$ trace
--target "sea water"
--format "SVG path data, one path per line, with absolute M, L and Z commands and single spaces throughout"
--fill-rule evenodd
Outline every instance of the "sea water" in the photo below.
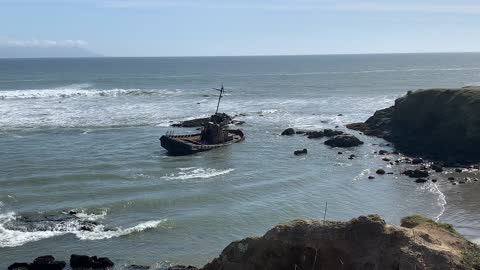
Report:
M 65 261 L 71 253 L 108 256 L 119 265 L 140 264 L 161 267 L 173 263 L 202 265 L 216 256 L 232 241 L 249 236 L 261 235 L 274 225 L 295 218 L 323 218 L 327 201 L 326 219 L 345 220 L 364 214 L 378 213 L 388 222 L 398 224 L 403 216 L 419 214 L 456 225 L 469 239 L 480 238 L 477 184 L 462 187 L 439 183 L 417 184 L 400 174 L 401 169 L 391 166 L 374 153 L 381 149 L 392 150 L 385 141 L 356 134 L 366 143 L 362 146 L 339 151 L 325 146 L 322 140 L 314 140 L 301 136 L 279 136 L 286 127 L 302 129 L 343 128 L 345 124 L 365 120 L 377 110 L 393 105 L 394 100 L 410 90 L 439 87 L 458 87 L 480 84 L 480 54 L 426 54 L 238 57 L 56 59 L 2 59 L 0 65 L 0 269 L 16 261 L 31 261 L 37 256 L 50 254 Z M 159 137 L 169 131 L 192 134 L 196 129 L 169 128 L 172 122 L 211 115 L 216 109 L 218 93 L 211 88 L 220 87 L 223 82 L 227 91 L 219 110 L 246 122 L 241 128 L 246 135 L 246 141 L 228 147 L 190 156 L 171 157 L 159 145 Z M 379 167 L 395 173 L 368 180 Z M 308 148 L 307 156 L 293 156 L 293 150 Z M 357 156 L 351 160 L 346 157 L 352 154 Z

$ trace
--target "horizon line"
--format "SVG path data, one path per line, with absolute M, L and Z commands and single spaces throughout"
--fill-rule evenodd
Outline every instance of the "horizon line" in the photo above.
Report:
M 347 56 L 370 55 L 393 55 L 416 54 L 473 54 L 480 53 L 480 51 L 441 51 L 437 52 L 391 52 L 369 53 L 337 53 L 315 54 L 263 54 L 241 55 L 184 55 L 162 56 L 107 56 L 103 55 L 93 56 L 66 56 L 52 57 L 48 56 L 44 57 L 41 56 L 37 57 L 0 57 L 0 59 L 60 59 L 64 58 L 67 59 L 71 59 L 106 58 L 186 58 L 227 57 L 283 57 L 306 56 Z

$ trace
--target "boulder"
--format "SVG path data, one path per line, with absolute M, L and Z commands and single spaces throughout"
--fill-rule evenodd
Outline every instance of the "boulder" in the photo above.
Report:
M 300 155 L 303 155 L 307 154 L 308 150 L 307 152 L 307 149 L 302 149 L 304 150 L 298 150 L 294 151 L 294 155 L 298 155 L 296 156 Z
M 310 131 L 312 132 L 307 132 L 306 134 L 308 139 L 323 138 L 325 136 L 323 131 Z
M 72 254 L 70 260 L 70 266 L 74 269 L 83 269 L 85 268 L 90 269 L 88 268 L 97 269 L 106 269 L 114 266 L 114 264 L 110 259 L 105 257 L 101 257 L 99 258 L 95 256 L 91 257 L 84 255 L 78 255 Z
M 439 173 L 439 172 L 443 172 L 443 166 L 441 164 L 437 163 L 433 163 L 430 168 L 436 172 Z
M 389 154 L 389 152 L 385 150 L 382 150 L 378 151 L 379 156 L 380 155 L 384 155 Z
M 15 262 L 17 263 L 14 263 L 9 266 L 8 265 L 8 270 L 29 270 L 30 264 L 28 263 L 21 263 Z
M 421 178 L 428 177 L 429 175 L 428 171 L 418 170 L 406 170 L 408 171 L 404 171 L 403 174 L 406 175 L 411 178 Z
M 417 183 L 424 183 L 428 181 L 429 180 L 427 180 L 423 178 L 419 178 L 414 181 Z
M 378 169 L 376 172 L 376 174 L 383 175 L 386 173 L 385 170 L 381 169 Z
M 290 136 L 295 134 L 295 130 L 292 128 L 288 128 L 282 132 L 281 135 L 284 136 Z
M 66 262 L 62 261 L 56 261 L 54 257 L 50 255 L 45 256 L 37 257 L 29 267 L 29 270 L 61 270 L 66 267 Z
M 422 158 L 415 158 L 413 159 L 412 159 L 411 163 L 414 165 L 422 164 L 424 162 Z
M 343 131 L 328 129 L 324 129 L 323 132 L 324 136 L 329 137 L 333 137 L 335 136 L 344 134 L 344 132 Z
M 350 135 L 345 134 L 343 135 L 338 135 L 326 141 L 325 142 L 326 145 L 333 147 L 340 147 L 345 148 L 358 146 L 363 144 L 362 140 L 361 142 L 356 136 Z

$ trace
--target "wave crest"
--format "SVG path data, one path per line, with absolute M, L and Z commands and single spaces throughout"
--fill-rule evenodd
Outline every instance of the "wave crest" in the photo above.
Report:
M 68 234 L 72 234 L 81 240 L 100 240 L 123 236 L 156 228 L 160 226 L 168 220 L 166 219 L 147 221 L 134 226 L 126 228 L 118 227 L 111 228 L 103 224 L 101 224 L 96 220 L 105 218 L 106 212 L 99 214 L 77 213 L 73 214 L 63 213 L 60 215 L 52 215 L 44 217 L 23 217 L 19 216 L 14 212 L 0 214 L 0 248 L 21 246 L 27 243 Z

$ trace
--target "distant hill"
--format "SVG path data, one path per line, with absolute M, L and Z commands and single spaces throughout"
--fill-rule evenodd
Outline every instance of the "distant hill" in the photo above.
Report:
M 102 56 L 84 48 L 76 47 L 12 47 L 7 47 L 0 47 L 0 58 L 46 58 L 69 57 L 95 57 Z

